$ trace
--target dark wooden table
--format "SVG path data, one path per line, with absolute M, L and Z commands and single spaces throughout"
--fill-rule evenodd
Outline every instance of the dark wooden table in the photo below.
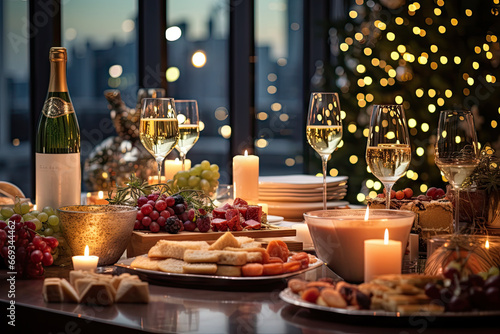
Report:
M 135 333 L 139 331 L 155 333 L 339 333 L 443 333 L 443 329 L 435 326 L 453 327 L 453 334 L 468 333 L 477 333 L 480 326 L 481 333 L 499 333 L 500 319 L 474 319 L 465 321 L 458 319 L 444 323 L 432 317 L 419 317 L 406 319 L 402 322 L 382 319 L 347 317 L 305 309 L 287 304 L 277 297 L 284 286 L 271 286 L 262 291 L 229 291 L 213 290 L 205 286 L 193 289 L 163 286 L 150 284 L 151 302 L 145 305 L 137 304 L 117 304 L 107 307 L 71 304 L 67 303 L 61 304 L 45 303 L 41 295 L 43 280 L 15 280 L 15 327 L 9 326 L 7 315 L 10 298 L 8 297 L 9 287 L 7 271 L 0 271 L 0 333 L 21 333 L 25 334 L 46 333 L 68 333 L 72 334 L 89 333 Z M 335 275 L 324 266 L 308 273 L 308 279 Z M 69 277 L 69 269 L 50 268 L 45 276 Z

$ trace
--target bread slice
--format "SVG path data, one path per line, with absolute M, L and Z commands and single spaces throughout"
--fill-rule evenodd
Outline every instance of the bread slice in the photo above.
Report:
M 254 248 L 260 248 L 262 247 L 262 243 L 258 241 L 254 241 L 246 243 L 245 243 L 241 245 L 241 248 L 245 249 Z
M 45 302 L 49 303 L 50 302 L 59 302 L 59 303 L 63 301 L 63 295 L 61 286 L 59 278 L 48 278 L 44 280 L 44 282 L 42 292 L 43 297 L 45 301 Z
M 183 266 L 186 262 L 182 260 L 170 258 L 164 260 L 158 261 L 158 267 L 160 271 L 172 273 L 179 273 L 179 274 L 183 273 Z
M 211 250 L 222 250 L 226 248 L 227 247 L 232 247 L 239 248 L 240 246 L 239 242 L 238 241 L 233 235 L 231 232 L 226 232 L 226 233 L 217 239 L 209 248 Z
M 84 277 L 86 278 L 80 278 L 75 280 L 74 283 L 74 287 L 77 293 L 77 294 L 81 296 L 83 293 L 88 287 L 90 285 L 95 282 L 98 282 L 98 280 L 94 278 L 88 277 Z
M 80 298 L 78 294 L 72 285 L 65 279 L 61 279 L 60 282 L 62 293 L 62 300 L 63 302 L 67 302 L 78 303 Z
M 246 255 L 247 259 L 247 263 L 263 263 L 263 254 L 260 252 L 247 252 Z
M 219 260 L 219 254 L 217 251 L 199 250 L 186 250 L 184 253 L 184 261 L 190 263 L 198 263 L 202 262 L 207 263 L 217 263 Z
M 149 270 L 154 270 L 158 271 L 159 270 L 158 266 L 158 262 L 162 259 L 153 258 L 150 258 L 145 256 L 137 256 L 133 261 L 130 266 L 134 268 L 144 269 Z
M 215 275 L 220 276 L 240 277 L 242 276 L 241 270 L 241 266 L 222 265 L 218 265 L 217 268 Z
M 213 263 L 185 263 L 183 266 L 183 273 L 190 274 L 209 274 L 207 275 L 215 274 L 217 270 L 217 265 Z
M 116 294 L 116 303 L 149 303 L 149 288 L 148 283 L 135 280 L 136 279 L 123 279 L 120 284 Z
M 254 239 L 246 236 L 239 236 L 234 238 L 238 241 L 239 247 L 242 247 L 243 243 L 244 244 L 250 243 L 254 241 Z
M 223 249 L 226 251 L 245 252 L 259 252 L 263 254 L 266 253 L 266 249 L 259 247 L 240 248 L 234 247 L 227 247 Z
M 87 271 L 77 270 L 73 270 L 69 272 L 70 283 L 71 285 L 76 288 L 75 283 L 76 280 L 82 278 L 87 278 L 91 276 L 91 273 Z
M 249 253 L 243 252 L 238 252 L 222 250 L 223 251 L 216 251 L 219 255 L 219 260 L 218 258 L 217 264 L 224 265 L 243 265 L 247 263 L 247 254 Z
M 208 249 L 208 243 L 204 241 L 179 241 L 159 240 L 156 245 L 151 248 L 148 253 L 148 257 L 153 258 L 174 258 L 182 260 L 184 256 L 184 252 L 189 249 L 199 250 L 204 249 Z
M 139 276 L 135 275 L 132 275 L 128 273 L 122 273 L 121 275 L 117 276 L 112 276 L 112 278 L 110 282 L 114 289 L 117 290 L 120 284 L 123 280 L 135 280 L 140 282 L 140 280 Z
M 88 285 L 81 295 L 80 301 L 87 304 L 100 305 L 104 306 L 113 304 L 115 297 L 116 292 L 113 288 L 110 283 L 103 281 L 96 280 Z M 81 281 L 78 279 L 77 284 Z

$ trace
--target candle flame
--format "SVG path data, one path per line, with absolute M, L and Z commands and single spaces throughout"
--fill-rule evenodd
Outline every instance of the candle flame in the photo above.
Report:
M 91 193 L 89 192 L 87 192 L 86 196 L 87 198 L 91 197 Z
M 174 163 L 179 163 L 179 158 L 175 158 Z
M 248 150 L 245 150 L 244 155 L 244 156 L 248 156 Z
M 84 256 L 88 257 L 89 255 L 89 247 L 87 244 L 84 251 Z
M 487 239 L 485 243 L 485 248 L 487 249 L 491 248 L 490 247 L 488 239 Z
M 366 211 L 364 218 L 365 221 L 368 221 L 369 215 L 369 206 L 367 206 Z
M 98 197 L 99 199 L 103 199 L 104 196 L 103 191 L 99 191 L 98 193 Z
M 37 210 L 37 206 L 35 203 L 33 206 L 33 210 Z
M 385 229 L 384 238 L 384 243 L 386 246 L 389 242 L 389 233 L 387 228 Z

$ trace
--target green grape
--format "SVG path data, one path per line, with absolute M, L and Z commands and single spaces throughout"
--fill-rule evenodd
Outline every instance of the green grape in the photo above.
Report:
M 48 217 L 47 213 L 43 212 L 42 212 L 37 215 L 37 219 L 41 221 L 43 223 L 47 222 L 48 218 Z
M 200 176 L 202 171 L 202 169 L 200 165 L 198 165 L 200 164 L 196 165 L 190 169 L 189 173 L 191 174 L 189 175 L 196 176 Z
M 42 229 L 43 225 L 39 220 L 35 218 L 35 219 L 30 220 L 35 224 L 35 231 L 38 231 Z
M 201 176 L 203 179 L 210 180 L 213 176 L 214 173 L 210 170 L 209 169 L 207 170 L 203 170 L 201 174 Z
M 210 166 L 210 170 L 214 172 L 218 172 L 219 170 L 219 166 L 215 164 L 213 164 Z
M 52 228 L 55 233 L 60 232 L 60 224 L 53 226 L 52 227 Z
M 179 188 L 183 188 L 187 186 L 188 184 L 188 183 L 187 179 L 183 177 L 179 177 L 176 181 Z
M 211 165 L 210 166 L 210 162 L 206 160 L 203 160 L 201 163 L 201 168 L 204 170 L 209 170 Z
M 30 207 L 29 203 L 25 202 L 20 205 L 20 210 L 22 215 L 26 214 L 30 211 Z
M 200 180 L 200 178 L 196 176 L 190 176 L 188 180 L 188 183 L 189 187 L 193 188 L 197 186 L 199 184 Z
M 191 176 L 190 175 L 189 171 L 181 171 L 177 173 L 179 174 L 179 178 L 183 178 L 187 179 Z
M 49 227 L 50 228 L 45 228 L 43 232 L 45 236 L 52 236 L 54 234 L 54 230 L 53 229 Z
M 210 183 L 210 185 L 214 190 L 218 187 L 219 183 L 217 180 L 211 180 Z
M 38 217 L 38 216 L 40 212 L 38 210 L 34 210 L 28 213 L 30 213 L 30 214 L 36 217 Z
M 500 274 L 500 271 L 498 267 L 491 267 L 488 271 L 488 276 L 495 276 Z
M 208 192 L 210 189 L 210 185 L 209 181 L 205 180 L 206 179 L 201 179 L 200 183 L 200 187 L 203 191 Z
M 14 203 L 14 207 L 13 209 L 15 213 L 22 215 L 21 210 L 21 205 L 19 201 L 16 201 L 15 205 Z
M 14 214 L 14 210 L 10 207 L 3 207 L 0 211 L 3 217 L 8 218 L 9 218 Z
M 48 217 L 48 223 L 50 226 L 54 226 L 59 224 L 59 219 L 56 215 L 52 215 Z
M 32 220 L 37 218 L 29 213 L 26 214 L 25 213 L 22 217 L 25 222 L 28 221 L 34 221 Z
M 44 212 L 49 216 L 55 215 L 55 213 L 54 209 L 49 206 L 48 206 L 44 208 L 43 211 Z
M 220 177 L 220 173 L 218 172 L 214 172 L 212 177 L 214 178 L 212 179 L 218 180 Z
M 5 221 L 8 219 L 4 217 L 0 214 L 0 219 L 1 221 Z

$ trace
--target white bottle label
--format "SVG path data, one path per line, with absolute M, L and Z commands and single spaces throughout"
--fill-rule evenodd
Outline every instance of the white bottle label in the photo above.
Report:
M 36 198 L 35 203 L 40 211 L 46 206 L 50 206 L 55 209 L 63 206 L 72 205 L 79 205 L 81 202 L 81 180 L 80 153 L 62 154 L 48 154 L 36 153 Z

